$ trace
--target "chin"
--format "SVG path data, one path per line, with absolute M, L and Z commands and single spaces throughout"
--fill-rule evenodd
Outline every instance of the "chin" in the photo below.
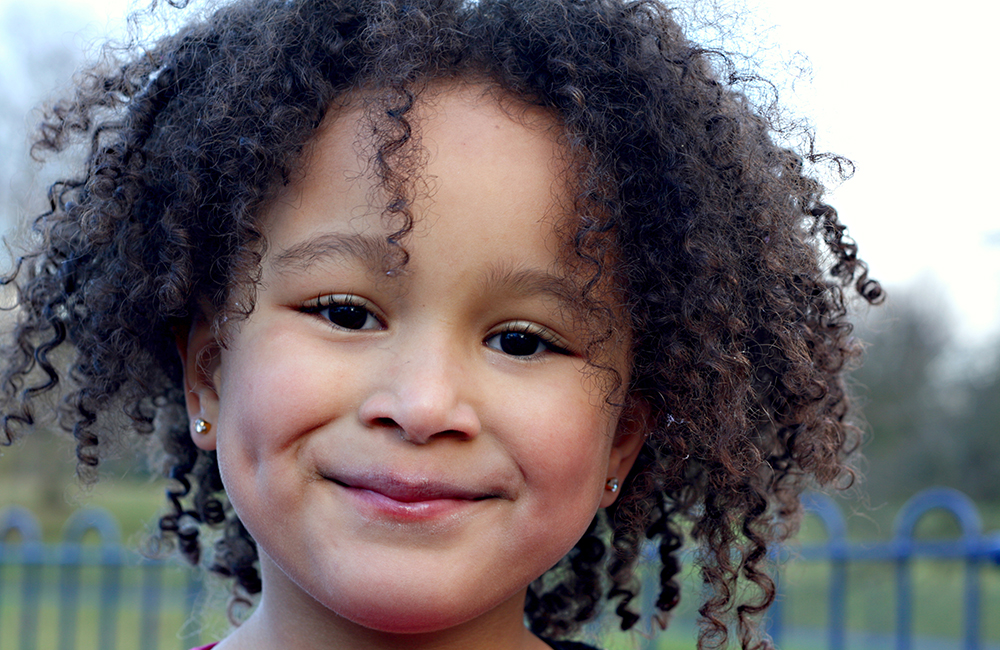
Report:
M 411 610 L 396 612 L 386 612 L 384 606 L 381 611 L 365 611 L 353 622 L 376 631 L 393 634 L 413 634 L 432 633 L 451 628 L 464 623 L 467 619 L 456 617 L 451 613 L 447 614 L 438 611 L 416 612 Z
M 333 607 L 333 611 L 354 623 L 375 631 L 396 634 L 412 634 L 431 633 L 453 628 L 476 618 L 496 608 L 501 603 L 483 601 L 473 604 L 467 599 L 459 600 L 453 592 L 443 596 L 427 592 L 411 593 L 394 593 L 390 590 L 379 590 L 369 599 L 361 600 L 355 599 L 350 603 L 340 604 L 347 606 Z
M 350 611 L 337 613 L 357 624 L 375 631 L 394 634 L 412 634 L 431 633 L 455 627 L 472 619 L 483 612 L 461 612 L 440 603 L 422 602 L 420 607 L 402 606 L 398 603 L 382 601 L 367 608 L 360 608 L 356 606 Z

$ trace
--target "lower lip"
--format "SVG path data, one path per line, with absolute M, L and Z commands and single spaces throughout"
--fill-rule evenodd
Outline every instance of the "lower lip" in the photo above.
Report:
M 437 498 L 415 501 L 399 501 L 378 492 L 360 488 L 344 487 L 344 491 L 354 500 L 362 511 L 377 518 L 385 518 L 400 522 L 416 522 L 439 521 L 457 515 L 481 502 L 480 500 L 445 498 Z

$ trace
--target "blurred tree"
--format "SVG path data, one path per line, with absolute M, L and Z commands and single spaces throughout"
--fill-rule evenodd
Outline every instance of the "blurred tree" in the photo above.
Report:
M 906 498 L 916 491 L 932 485 L 948 485 L 964 491 L 975 498 L 1000 499 L 1000 374 L 993 364 L 984 373 L 982 364 L 963 363 L 948 322 L 948 310 L 938 292 L 921 282 L 921 289 L 892 291 L 885 309 L 873 311 L 869 320 L 857 328 L 857 335 L 867 343 L 865 364 L 853 373 L 862 413 L 871 434 L 864 450 L 866 461 L 866 491 L 875 503 Z M 965 351 L 967 357 L 994 358 L 990 350 Z
M 938 309 L 930 308 L 907 293 L 893 291 L 883 310 L 870 312 L 872 317 L 857 329 L 858 336 L 866 342 L 866 353 L 863 366 L 852 375 L 860 385 L 865 396 L 864 415 L 874 430 L 868 451 L 874 453 L 885 452 L 913 439 L 914 434 L 927 426 L 927 407 L 937 399 L 938 391 L 934 381 L 936 365 L 951 341 L 950 329 Z
M 994 363 L 991 372 L 982 377 L 974 378 L 964 381 L 964 393 L 960 411 L 955 420 L 951 442 L 959 447 L 958 467 L 960 479 L 957 486 L 975 498 L 985 499 L 1000 502 L 1000 368 Z M 996 347 L 993 358 L 994 362 L 1000 355 L 1000 346 Z

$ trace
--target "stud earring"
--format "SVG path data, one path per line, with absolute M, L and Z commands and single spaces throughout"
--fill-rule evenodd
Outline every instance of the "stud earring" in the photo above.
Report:
M 205 434 L 209 432 L 212 427 L 211 423 L 201 418 L 196 418 L 193 423 L 193 428 L 195 433 L 200 434 Z
M 616 493 L 619 487 L 619 482 L 617 477 L 613 477 L 606 480 L 605 490 L 610 491 L 612 493 Z

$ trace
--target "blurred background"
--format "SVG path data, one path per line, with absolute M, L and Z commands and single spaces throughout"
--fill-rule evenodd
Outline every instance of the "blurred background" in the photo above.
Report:
M 845 181 L 831 168 L 816 168 L 874 277 L 885 285 L 890 296 L 884 307 L 860 310 L 856 333 L 867 345 L 867 361 L 851 377 L 868 431 L 862 483 L 840 499 L 852 540 L 887 539 L 903 502 L 927 487 L 948 486 L 970 497 L 987 532 L 1000 530 L 1000 205 L 994 197 L 1000 176 L 1000 127 L 991 73 L 1000 61 L 993 42 L 1000 9 L 992 3 L 957 0 L 947 3 L 846 0 L 818 2 L 783 0 L 717 1 L 683 13 L 708 44 L 741 53 L 735 60 L 775 84 L 749 84 L 748 93 L 766 105 L 775 91 L 786 111 L 781 117 L 814 126 L 817 151 L 832 151 L 854 161 L 854 175 Z M 44 190 L 60 169 L 40 166 L 28 156 L 28 135 L 38 120 L 37 105 L 67 89 L 79 64 L 97 55 L 104 36 L 124 37 L 129 4 L 121 0 L 0 0 L 0 230 L 14 238 L 26 220 L 44 210 Z M 20 504 L 36 514 L 45 540 L 58 541 L 69 514 L 79 507 L 99 505 L 114 512 L 126 541 L 136 545 L 162 503 L 163 484 L 129 464 L 110 464 L 98 487 L 84 491 L 72 481 L 72 451 L 66 442 L 42 431 L 12 449 L 0 448 L 0 508 Z M 916 598 L 930 603 L 916 622 L 918 638 L 932 647 L 960 647 L 962 569 L 933 562 L 919 570 Z M 898 617 L 882 583 L 892 578 L 868 567 L 852 573 L 846 625 L 857 634 L 849 647 L 880 647 Z M 983 568 L 981 640 L 987 648 L 1000 646 L 1000 568 Z M 0 581 L 0 646 L 13 647 L 15 594 L 5 595 Z M 691 647 L 690 604 L 661 646 Z M 922 522 L 922 536 L 957 536 L 957 524 L 946 515 Z M 789 598 L 786 614 L 818 629 L 830 621 L 810 620 L 811 600 Z M 830 577 L 802 570 L 800 593 L 823 590 Z M 159 626 L 170 639 L 188 617 L 182 608 Z M 808 520 L 803 534 L 807 542 L 823 538 L 823 528 Z M 806 634 L 789 647 L 827 647 Z M 942 607 L 945 591 L 954 588 L 956 607 Z M 697 585 L 691 584 L 686 601 L 696 602 Z M 143 33 L 155 33 L 159 24 L 146 23 Z

